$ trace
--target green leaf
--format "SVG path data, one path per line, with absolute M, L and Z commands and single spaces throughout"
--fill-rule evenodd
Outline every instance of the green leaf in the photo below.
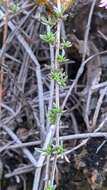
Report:
M 57 61 L 60 63 L 67 62 L 69 60 L 67 59 L 66 58 L 66 57 L 62 55 L 58 55 L 57 57 Z
M 61 20 L 64 16 L 64 10 L 65 12 L 64 7 L 61 7 L 61 10 L 59 12 L 58 8 L 56 8 L 55 13 L 54 13 L 57 18 L 61 18 Z
M 47 32 L 47 34 L 41 35 L 40 36 L 41 39 L 45 42 L 49 44 L 52 44 L 52 46 L 55 42 L 55 37 L 56 35 L 55 34 L 51 32 Z
M 53 14 L 52 16 L 47 18 L 47 17 L 42 16 L 41 19 L 41 23 L 47 26 L 54 27 L 52 26 L 56 25 L 57 21 L 55 16 Z
M 14 14 L 16 14 L 20 9 L 21 8 L 17 5 L 19 4 L 12 4 L 11 6 L 10 4 L 9 10 Z
M 43 150 L 44 153 L 46 153 L 46 155 L 52 155 L 53 151 L 53 149 L 52 145 L 48 145 L 47 149 Z
M 55 106 L 50 110 L 49 109 L 48 115 L 48 119 L 51 124 L 55 124 L 57 120 L 58 115 L 63 113 L 63 110 L 62 109 Z
M 70 41 L 66 41 L 64 40 L 62 44 L 61 42 L 61 47 L 64 48 L 68 48 L 72 46 L 71 42 Z
M 60 145 L 56 147 L 55 148 L 54 152 L 58 155 L 63 155 L 64 153 L 64 149 L 63 145 Z
M 53 186 L 49 184 L 47 188 L 44 190 L 55 190 L 56 189 L 55 186 Z
M 50 78 L 55 81 L 56 81 L 56 82 L 59 86 L 64 87 L 66 84 L 67 77 L 64 72 L 63 72 L 60 70 L 53 70 L 50 75 Z

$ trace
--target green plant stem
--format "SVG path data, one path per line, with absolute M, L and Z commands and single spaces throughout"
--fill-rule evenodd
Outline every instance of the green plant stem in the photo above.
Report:
M 51 80 L 50 83 L 50 96 L 49 100 L 48 111 L 52 109 L 53 103 L 54 89 L 54 82 L 55 84 L 54 80 Z M 54 46 L 50 44 L 50 52 L 51 66 L 51 71 L 54 70 Z M 50 26 L 47 26 L 47 32 L 50 32 L 51 30 Z
M 58 54 L 59 56 L 60 44 L 60 39 L 61 25 L 61 20 L 59 17 L 57 24 L 57 30 L 56 34 L 57 32 L 56 37 L 56 47 L 55 62 L 55 68 L 56 70 L 59 69 L 59 65 L 57 60 Z M 56 98 L 56 105 L 59 109 L 60 106 L 59 97 L 59 86 L 57 83 L 55 88 Z M 56 127 L 56 144 L 59 145 L 59 120 L 57 120 Z M 61 5 L 60 0 L 57 0 L 57 6 L 59 13 L 61 10 Z
M 57 60 L 58 54 L 59 56 L 60 44 L 60 37 L 61 33 L 60 35 L 61 29 L 61 20 L 59 17 L 57 24 L 56 39 L 56 47 L 55 62 L 55 68 L 56 70 L 59 69 L 59 65 Z M 53 164 L 52 172 L 51 181 L 52 186 L 54 182 L 56 167 L 57 161 L 57 157 L 55 154 L 55 158 Z M 59 86 L 56 82 L 55 90 L 56 98 L 56 105 L 58 109 L 60 107 L 59 96 Z M 59 131 L 60 121 L 61 120 L 57 119 L 56 126 L 56 145 L 59 146 Z M 57 0 L 57 6 L 59 13 L 61 10 L 61 5 L 60 0 Z

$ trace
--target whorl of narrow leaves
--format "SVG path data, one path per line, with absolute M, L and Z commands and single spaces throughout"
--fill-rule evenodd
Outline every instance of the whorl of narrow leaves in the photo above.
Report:
M 63 110 L 62 109 L 55 106 L 56 107 L 53 107 L 50 111 L 49 109 L 48 115 L 48 119 L 51 124 L 55 124 L 57 120 L 58 115 L 63 113 Z
M 46 43 L 53 45 L 55 42 L 55 34 L 51 32 L 47 32 L 47 34 L 41 35 L 40 36 L 41 39 Z
M 56 25 L 57 21 L 55 16 L 53 14 L 50 18 L 50 16 L 47 17 L 41 16 L 41 23 L 47 26 L 48 26 L 52 27 Z
M 45 153 L 47 153 L 45 154 L 49 156 L 50 155 L 51 156 L 53 152 L 53 148 L 52 145 L 48 145 L 47 149 L 42 151 Z
M 54 148 L 54 153 L 58 155 L 63 155 L 64 153 L 64 149 L 63 145 L 60 145 Z
M 67 58 L 63 55 L 58 55 L 57 58 L 58 63 L 61 63 L 69 61 L 70 60 L 66 59 Z
M 53 186 L 49 184 L 47 188 L 44 189 L 47 190 L 55 190 L 56 189 L 55 186 Z
M 56 82 L 60 87 L 64 87 L 66 85 L 67 77 L 65 74 L 65 72 L 63 72 L 60 70 L 53 70 L 50 74 L 50 78 Z
M 47 156 L 51 155 L 49 156 L 54 155 L 63 155 L 64 153 L 64 149 L 63 145 L 56 146 L 52 145 L 48 145 L 48 146 L 46 150 L 43 150 L 43 154 L 44 152 Z
M 62 50 L 64 48 L 70 48 L 72 45 L 70 41 L 67 41 L 63 40 L 62 44 L 61 42 L 61 46 Z
M 14 14 L 16 14 L 20 9 L 21 8 L 17 5 L 19 4 L 13 4 L 15 3 L 11 4 L 10 3 L 9 10 L 10 12 Z

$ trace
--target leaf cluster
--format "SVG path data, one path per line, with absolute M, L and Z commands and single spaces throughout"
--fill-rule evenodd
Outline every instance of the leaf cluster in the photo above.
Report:
M 44 190 L 55 190 L 56 189 L 55 186 L 53 186 L 49 184 L 47 188 Z
M 44 153 L 49 156 L 54 155 L 63 155 L 64 153 L 64 149 L 63 145 L 56 146 L 50 145 L 49 144 L 46 150 L 43 150 Z
M 47 32 L 47 34 L 41 35 L 40 36 L 41 39 L 46 43 L 53 45 L 55 43 L 55 39 L 56 37 L 55 33 L 51 32 Z
M 58 115 L 63 113 L 63 110 L 60 108 L 54 106 L 50 111 L 49 109 L 48 115 L 48 119 L 51 124 L 55 124 L 57 120 Z
M 65 74 L 65 72 L 63 72 L 60 70 L 53 70 L 52 72 L 51 70 L 50 77 L 51 79 L 55 81 L 56 81 L 56 82 L 60 87 L 64 87 L 66 85 L 67 77 Z

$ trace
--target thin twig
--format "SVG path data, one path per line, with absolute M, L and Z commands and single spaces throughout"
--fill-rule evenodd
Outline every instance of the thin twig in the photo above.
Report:
M 103 101 L 104 97 L 105 96 L 107 91 L 107 87 L 106 87 L 102 90 L 100 90 L 101 94 L 98 100 L 96 108 L 94 114 L 92 123 L 92 127 L 95 128 L 96 126 L 97 119 L 100 111 L 101 105 Z
M 9 128 L 5 125 L 0 126 L 2 127 L 13 140 L 20 145 L 23 144 L 21 142 L 14 132 Z M 34 157 L 30 152 L 28 149 L 24 148 L 25 149 L 22 149 L 24 153 L 34 166 L 36 167 L 37 163 Z

